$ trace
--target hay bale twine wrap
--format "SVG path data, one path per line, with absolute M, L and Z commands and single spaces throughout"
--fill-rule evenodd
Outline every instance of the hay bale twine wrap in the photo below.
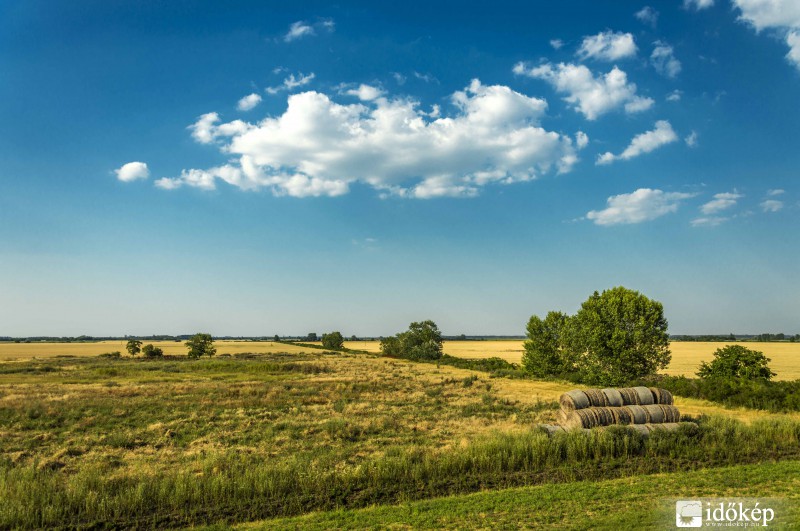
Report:
M 645 405 L 641 407 L 647 412 L 647 423 L 661 423 L 665 422 L 665 413 L 660 405 Z
M 648 387 L 634 387 L 633 389 L 637 396 L 638 400 L 636 403 L 638 405 L 653 405 L 653 395 Z
M 637 395 L 633 389 L 634 388 L 619 388 L 618 391 L 622 398 L 623 402 L 623 406 L 636 405 L 637 403 Z
M 629 413 L 633 424 L 645 424 L 647 421 L 647 413 L 642 406 L 634 405 L 625 406 Z
M 661 404 L 661 389 L 654 387 L 649 387 L 650 392 L 653 396 L 654 404 Z
M 660 399 L 659 404 L 668 405 L 674 405 L 674 398 L 672 394 L 669 390 L 665 389 L 659 389 L 660 393 Z
M 561 408 L 566 411 L 570 411 L 587 408 L 591 405 L 586 394 L 580 390 L 571 390 L 561 395 L 559 401 Z
M 589 400 L 592 407 L 603 407 L 608 405 L 604 393 L 598 389 L 588 389 L 584 391 Z
M 617 389 L 607 388 L 602 390 L 602 392 L 605 396 L 608 406 L 613 407 L 620 407 L 624 405 L 622 396 Z
M 673 423 L 680 422 L 680 412 L 676 406 L 670 405 L 664 405 L 662 404 L 658 406 L 663 410 L 664 416 L 664 423 Z
M 600 424 L 602 426 L 607 426 L 612 425 L 616 423 L 614 417 L 613 412 L 613 408 L 607 407 L 603 407 L 599 408 L 595 408 L 598 415 Z
M 614 419 L 614 423 L 620 425 L 628 425 L 632 423 L 631 413 L 629 411 L 626 407 L 617 407 L 613 408 L 610 408 Z

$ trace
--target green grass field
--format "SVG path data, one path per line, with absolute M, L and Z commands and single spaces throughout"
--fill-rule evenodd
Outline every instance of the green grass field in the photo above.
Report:
M 775 463 L 788 466 L 800 458 L 800 421 L 797 416 L 725 409 L 698 401 L 677 402 L 685 414 L 710 414 L 696 419 L 699 426 L 645 438 L 622 428 L 549 437 L 536 425 L 555 422 L 558 396 L 569 384 L 488 377 L 485 373 L 355 353 L 311 352 L 243 354 L 192 361 L 183 356 L 155 360 L 93 357 L 61 357 L 0 363 L 0 500 L 0 528 L 165 527 L 245 524 L 283 526 L 278 519 L 323 511 L 351 510 L 313 518 L 352 520 L 353 528 L 372 511 L 401 511 L 413 501 L 443 517 L 450 512 L 445 496 L 500 496 L 495 502 L 511 504 L 517 487 L 538 486 L 557 498 L 572 487 L 583 494 L 608 481 L 649 482 L 654 474 L 713 471 L 721 467 L 741 467 L 742 473 Z M 475 499 L 465 498 L 467 504 L 444 526 L 489 528 L 501 514 L 471 523 L 465 520 Z M 755 488 L 782 490 L 781 483 L 734 471 L 728 476 Z M 603 513 L 605 487 L 582 505 L 585 514 Z M 405 526 L 437 526 L 437 520 L 413 520 L 410 512 Z M 561 517 L 556 506 L 536 512 L 543 519 Z M 304 527 L 303 521 L 290 520 L 285 525 Z M 365 513 L 351 511 L 376 506 Z

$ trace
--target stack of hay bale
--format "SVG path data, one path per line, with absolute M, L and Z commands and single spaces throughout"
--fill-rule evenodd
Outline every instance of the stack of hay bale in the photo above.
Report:
M 673 395 L 667 389 L 641 387 L 632 388 L 572 390 L 561 395 L 560 400 L 561 409 L 559 413 L 560 429 L 591 428 L 615 425 L 627 425 L 643 434 L 657 429 L 672 430 L 677 429 L 680 424 L 680 412 L 673 404 Z

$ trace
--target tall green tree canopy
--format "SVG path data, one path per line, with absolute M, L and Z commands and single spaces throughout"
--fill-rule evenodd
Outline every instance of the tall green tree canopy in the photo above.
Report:
M 133 339 L 127 340 L 126 348 L 127 352 L 132 356 L 134 356 L 140 352 L 141 350 L 142 341 Z
M 419 322 L 412 322 L 407 331 L 400 333 L 393 337 L 386 338 L 381 340 L 381 350 L 384 355 L 409 358 L 415 360 L 435 360 L 442 357 L 442 347 L 443 341 L 441 333 L 435 323 L 430 320 Z
M 530 318 L 527 327 L 527 335 L 528 339 L 524 344 L 524 353 L 522 359 L 522 363 L 525 369 L 532 374 L 539 377 L 553 376 L 569 370 L 570 366 L 566 354 L 566 339 L 565 335 L 569 317 L 561 312 L 550 311 L 543 320 L 535 315 Z
M 568 341 L 576 368 L 587 383 L 607 385 L 620 385 L 630 380 L 654 373 L 668 365 L 671 359 L 667 329 L 668 325 L 661 303 L 650 299 L 638 292 L 620 286 L 604 291 L 600 294 L 596 292 L 585 301 L 575 316 L 571 318 L 568 330 Z
M 188 340 L 185 344 L 189 350 L 188 355 L 191 358 L 199 358 L 203 356 L 212 356 L 216 354 L 216 349 L 213 345 L 213 339 L 211 335 L 206 333 L 198 333 Z

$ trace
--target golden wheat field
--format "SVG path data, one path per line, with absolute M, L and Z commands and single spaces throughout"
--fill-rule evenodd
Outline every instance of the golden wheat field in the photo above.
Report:
M 444 341 L 444 352 L 452 356 L 473 359 L 499 357 L 511 363 L 521 363 L 523 351 L 523 340 L 496 340 L 494 341 Z M 719 342 L 672 342 L 670 346 L 672 353 L 672 362 L 664 372 L 670 375 L 682 375 L 694 377 L 700 362 L 713 360 L 713 352 L 729 343 Z M 800 343 L 784 343 L 780 342 L 760 343 L 740 343 L 747 347 L 762 352 L 771 359 L 770 366 L 780 380 L 791 380 L 800 379 Z M 379 352 L 379 343 L 375 341 L 344 342 L 346 347 L 374 352 Z
M 59 356 L 96 356 L 103 353 L 115 351 L 125 352 L 125 341 L 104 341 L 95 343 L 0 343 L 0 361 L 24 360 L 34 358 L 51 358 Z M 523 340 L 491 340 L 487 341 L 444 341 L 444 352 L 452 356 L 473 359 L 493 357 L 499 357 L 513 363 L 520 363 L 523 351 Z M 682 375 L 693 377 L 701 361 L 711 361 L 715 350 L 727 344 L 720 342 L 673 342 L 670 346 L 672 353 L 672 362 L 664 372 L 671 375 Z M 800 379 L 800 343 L 774 343 L 741 343 L 749 348 L 761 351 L 771 360 L 770 366 L 780 380 L 791 380 Z M 299 353 L 314 351 L 306 347 L 268 341 L 222 341 L 215 341 L 218 354 L 257 353 L 267 354 L 279 352 Z M 163 349 L 166 355 L 179 355 L 187 353 L 183 342 L 157 341 L 154 345 Z M 347 341 L 344 345 L 348 348 L 378 353 L 380 349 L 379 341 Z

